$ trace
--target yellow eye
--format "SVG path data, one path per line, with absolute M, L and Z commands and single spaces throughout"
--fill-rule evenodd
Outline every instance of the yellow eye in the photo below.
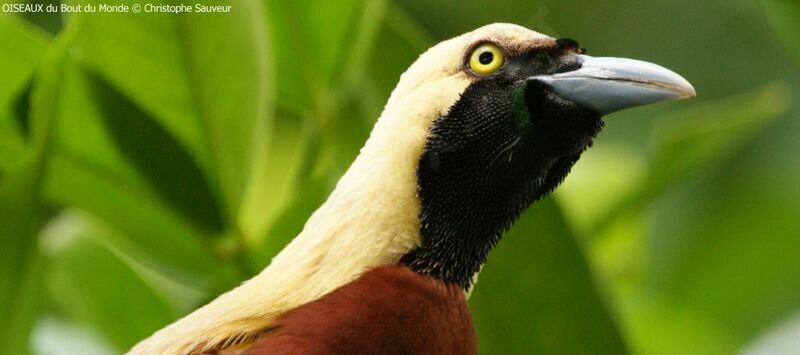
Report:
M 469 63 L 470 69 L 474 72 L 481 75 L 488 75 L 498 70 L 504 64 L 504 54 L 498 47 L 492 44 L 484 44 L 475 49 L 470 56 Z

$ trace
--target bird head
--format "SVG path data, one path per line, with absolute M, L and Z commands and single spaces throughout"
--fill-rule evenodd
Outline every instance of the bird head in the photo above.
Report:
M 528 205 L 550 192 L 561 182 L 604 125 L 603 116 L 629 107 L 694 96 L 694 89 L 684 78 L 660 66 L 632 59 L 590 57 L 575 40 L 551 38 L 517 26 L 500 24 L 483 27 L 456 40 L 457 45 L 445 42 L 432 49 L 411 67 L 409 73 L 417 73 L 416 67 L 422 64 L 411 90 L 420 91 L 426 85 L 436 87 L 438 81 L 459 83 L 443 89 L 458 94 L 446 95 L 453 102 L 438 102 L 448 107 L 439 107 L 442 113 L 432 118 L 417 165 L 416 178 L 420 209 L 420 246 L 403 257 L 403 262 L 418 272 L 469 288 L 475 275 L 502 234 Z M 442 58 L 441 62 L 431 65 L 432 58 Z

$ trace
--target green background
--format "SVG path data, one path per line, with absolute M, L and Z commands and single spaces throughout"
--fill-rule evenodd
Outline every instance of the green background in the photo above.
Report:
M 630 57 L 659 63 L 687 77 L 698 91 L 697 99 L 628 110 L 608 117 L 606 129 L 556 193 L 528 210 L 491 256 L 470 299 L 482 354 L 800 354 L 800 57 L 800 3 L 791 0 L 517 1 L 342 0 L 262 1 L 232 0 L 229 14 L 0 14 L 0 342 L 3 354 L 101 354 L 122 352 L 144 337 L 256 273 L 301 229 L 304 221 L 324 199 L 363 144 L 400 74 L 430 45 L 491 22 L 513 22 L 554 36 L 576 38 L 592 55 Z

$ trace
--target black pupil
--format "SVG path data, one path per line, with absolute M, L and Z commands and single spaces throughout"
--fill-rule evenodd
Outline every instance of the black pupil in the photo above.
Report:
M 478 59 L 481 64 L 486 65 L 492 62 L 494 57 L 493 53 L 489 51 L 485 51 L 480 54 Z

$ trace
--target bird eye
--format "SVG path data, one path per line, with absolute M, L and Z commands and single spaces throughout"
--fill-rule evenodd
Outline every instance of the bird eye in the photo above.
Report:
M 470 56 L 469 63 L 470 69 L 474 72 L 481 75 L 488 75 L 498 70 L 504 64 L 504 54 L 498 47 L 492 44 L 484 44 L 475 49 Z

